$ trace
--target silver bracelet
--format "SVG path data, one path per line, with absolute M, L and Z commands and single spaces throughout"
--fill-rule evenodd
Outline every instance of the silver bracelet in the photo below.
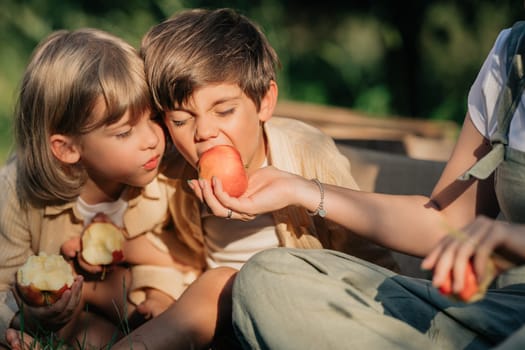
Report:
M 316 209 L 312 212 L 308 210 L 307 211 L 308 215 L 312 216 L 319 215 L 320 217 L 324 217 L 326 216 L 326 212 L 324 209 L 324 189 L 322 183 L 316 178 L 310 180 L 315 183 L 319 188 L 320 192 L 320 201 Z

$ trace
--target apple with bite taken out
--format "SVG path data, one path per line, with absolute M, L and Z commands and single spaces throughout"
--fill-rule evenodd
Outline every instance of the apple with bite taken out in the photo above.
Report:
M 23 300 L 28 304 L 34 306 L 41 306 L 50 305 L 56 302 L 66 290 L 70 289 L 74 280 L 73 272 L 71 266 L 66 262 L 62 256 L 57 254 L 49 255 L 42 253 L 39 255 L 30 256 L 24 265 L 17 271 L 16 282 L 16 287 Z
M 246 191 L 248 184 L 248 178 L 239 151 L 234 147 L 227 145 L 219 145 L 211 148 L 202 154 L 199 161 L 199 177 L 210 181 L 213 176 L 221 180 L 224 191 L 233 197 L 239 197 Z
M 124 260 L 122 248 L 124 237 L 120 228 L 113 223 L 108 221 L 92 221 L 85 229 L 82 236 L 82 258 L 91 265 L 107 265 L 116 264 Z

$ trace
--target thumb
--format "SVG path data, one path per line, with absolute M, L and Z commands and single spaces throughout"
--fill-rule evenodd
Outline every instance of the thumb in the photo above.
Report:
M 61 254 L 65 256 L 70 258 L 74 258 L 81 249 L 81 244 L 80 237 L 76 237 L 69 240 L 64 243 L 61 247 Z

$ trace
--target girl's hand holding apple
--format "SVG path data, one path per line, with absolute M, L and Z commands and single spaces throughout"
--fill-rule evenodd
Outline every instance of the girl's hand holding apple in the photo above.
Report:
M 13 327 L 20 326 L 21 317 L 24 316 L 24 327 L 29 330 L 34 330 L 45 324 L 45 329 L 58 330 L 71 320 L 77 307 L 80 303 L 83 280 L 83 276 L 74 276 L 71 266 L 59 255 L 48 255 L 42 254 L 38 256 L 30 256 L 27 262 L 17 272 L 16 286 L 13 292 L 19 306 L 20 311 L 12 323 Z

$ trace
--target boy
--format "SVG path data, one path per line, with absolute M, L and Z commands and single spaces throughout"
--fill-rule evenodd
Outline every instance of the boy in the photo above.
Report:
M 327 183 L 358 189 L 351 174 L 349 161 L 337 150 L 333 140 L 316 129 L 296 120 L 272 117 L 278 94 L 275 70 L 279 63 L 277 55 L 259 28 L 247 18 L 230 9 L 205 10 L 199 9 L 184 11 L 150 29 L 143 39 L 141 49 L 146 67 L 146 73 L 156 107 L 163 111 L 165 123 L 174 144 L 182 156 L 172 164 L 170 176 L 178 182 L 172 214 L 188 263 L 203 270 L 224 265 L 238 269 L 254 254 L 265 249 L 282 246 L 300 248 L 327 248 L 339 250 L 396 270 L 396 265 L 388 251 L 361 239 L 341 227 L 318 216 L 311 215 L 303 208 L 291 207 L 254 217 L 243 217 L 221 206 L 215 198 L 207 198 L 205 205 L 199 202 L 202 196 L 197 176 L 198 161 L 202 153 L 216 145 L 231 145 L 239 150 L 248 175 L 260 168 L 269 165 Z

